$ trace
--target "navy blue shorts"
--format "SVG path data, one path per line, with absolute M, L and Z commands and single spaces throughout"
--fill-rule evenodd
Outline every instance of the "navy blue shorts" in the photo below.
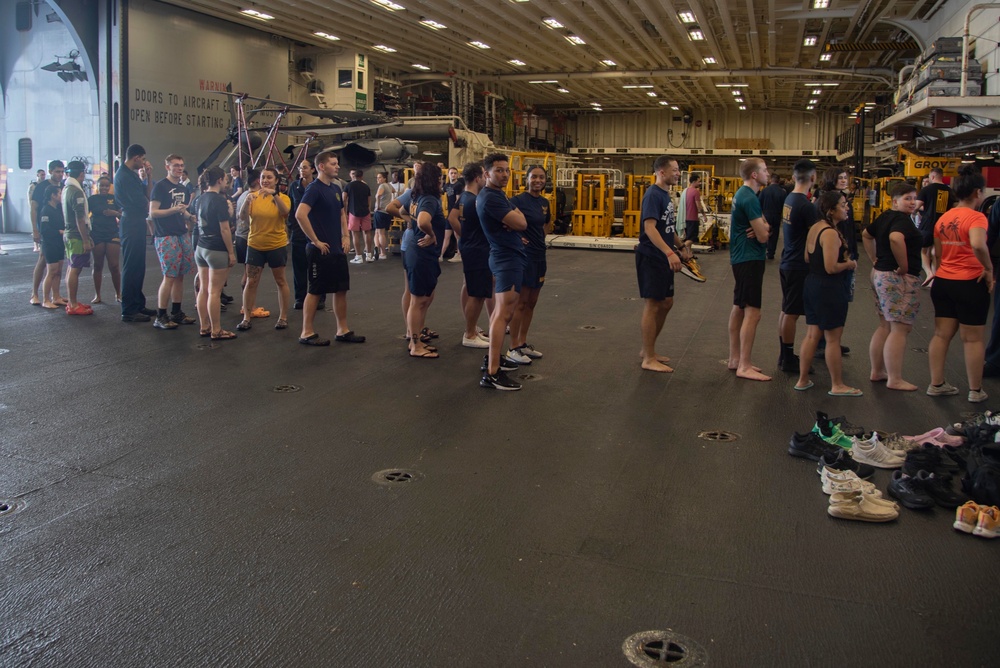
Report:
M 329 293 L 347 292 L 350 287 L 350 279 L 347 259 L 343 253 L 330 252 L 325 255 L 310 242 L 306 248 L 308 284 L 308 294 L 324 296 Z
M 491 255 L 489 263 L 491 271 L 495 279 L 494 292 L 497 294 L 513 290 L 519 293 L 523 282 L 524 266 L 523 258 L 516 258 L 512 260 L 495 261 L 494 257 Z
M 636 250 L 635 255 L 636 269 L 640 298 L 661 301 L 674 296 L 674 274 L 665 258 L 661 260 L 652 257 Z
M 522 287 L 533 289 L 539 289 L 543 287 L 547 268 L 547 264 L 545 259 L 535 259 L 529 258 L 525 261 Z
M 387 230 L 391 228 L 392 218 L 387 212 L 381 211 L 375 211 L 373 215 L 374 229 L 383 229 Z
M 424 297 L 432 295 L 436 287 L 441 270 L 437 257 L 421 257 L 418 253 L 408 259 L 407 278 L 411 296 Z M 407 254 L 414 253 L 411 249 Z
M 493 272 L 487 267 L 477 269 L 466 269 L 464 273 L 467 292 L 470 297 L 481 299 L 487 299 L 493 296 Z

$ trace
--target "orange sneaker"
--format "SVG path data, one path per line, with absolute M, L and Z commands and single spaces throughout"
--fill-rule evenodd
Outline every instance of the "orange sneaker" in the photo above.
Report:
M 953 526 L 956 530 L 971 534 L 975 531 L 981 508 L 979 505 L 972 501 L 968 501 L 963 505 L 956 509 L 956 514 Z
M 995 538 L 1000 537 L 1000 509 L 996 506 L 980 506 L 980 511 L 977 525 L 973 532 L 974 535 L 986 538 Z

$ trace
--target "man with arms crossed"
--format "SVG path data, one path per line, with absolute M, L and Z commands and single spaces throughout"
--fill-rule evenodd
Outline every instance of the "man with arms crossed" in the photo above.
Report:
M 674 273 L 681 270 L 681 258 L 674 248 L 674 239 L 676 231 L 676 211 L 668 189 L 679 182 L 680 172 L 677 161 L 669 156 L 659 156 L 653 164 L 655 183 L 646 190 L 641 206 L 641 228 L 639 240 L 635 253 L 635 263 L 640 296 L 645 301 L 641 320 L 642 348 L 641 353 L 643 369 L 658 372 L 670 373 L 674 370 L 666 364 L 670 358 L 655 355 L 656 340 L 663 327 L 666 317 L 673 305 L 674 283 Z M 689 247 L 685 246 L 685 252 L 690 253 Z M 692 186 L 689 190 L 697 190 Z
M 757 326 L 761 317 L 762 287 L 769 230 L 768 224 L 763 217 L 757 193 L 768 182 L 769 174 L 765 162 L 759 158 L 748 158 L 741 164 L 740 171 L 744 184 L 733 197 L 730 226 L 730 260 L 735 280 L 734 302 L 729 321 L 729 349 L 728 368 L 736 371 L 738 377 L 758 381 L 768 381 L 772 378 L 761 373 L 760 368 L 752 365 L 751 356 Z
M 350 249 L 346 210 L 343 205 L 343 192 L 334 182 L 339 171 L 339 159 L 330 151 L 325 151 L 314 157 L 318 177 L 307 187 L 296 212 L 296 219 L 309 240 L 307 247 L 308 278 L 309 286 L 303 309 L 303 323 L 299 343 L 311 346 L 329 346 L 331 340 L 321 338 L 314 330 L 314 318 L 322 296 L 333 292 L 334 313 L 337 321 L 337 342 L 364 343 L 365 337 L 357 335 L 347 327 L 347 292 L 350 286 L 349 270 L 345 253 Z
M 476 198 L 476 211 L 484 233 L 490 245 L 489 265 L 495 280 L 495 307 L 490 319 L 489 352 L 485 371 L 480 381 L 480 387 L 512 391 L 521 389 L 521 385 L 509 379 L 500 366 L 500 357 L 505 337 L 505 330 L 511 319 L 519 297 L 519 291 L 523 278 L 525 251 L 520 232 L 527 228 L 527 222 L 521 212 L 512 207 L 504 191 L 510 177 L 509 159 L 504 154 L 494 153 L 484 157 L 483 165 L 486 175 L 486 184 Z
M 145 252 L 149 198 L 152 186 L 152 166 L 145 158 L 145 150 L 141 145 L 133 144 L 126 149 L 126 158 L 116 172 L 114 178 L 114 192 L 118 208 L 122 211 L 121 226 L 122 266 L 121 270 L 122 298 L 122 322 L 148 322 L 156 312 L 146 308 L 146 300 L 142 290 L 145 273 Z
M 793 167 L 794 190 L 785 199 L 782 216 L 782 229 L 785 239 L 779 267 L 782 296 L 782 307 L 779 317 L 779 351 L 778 366 L 782 371 L 799 374 L 799 359 L 794 350 L 797 321 L 801 315 L 805 315 L 803 293 L 806 277 L 809 273 L 809 265 L 805 259 L 806 238 L 810 227 L 821 218 L 817 209 L 807 196 L 816 182 L 816 165 L 807 159 L 801 159 Z

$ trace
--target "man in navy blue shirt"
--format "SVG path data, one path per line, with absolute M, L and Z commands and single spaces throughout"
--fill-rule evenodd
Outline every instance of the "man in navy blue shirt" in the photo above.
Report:
M 145 274 L 147 219 L 149 211 L 149 202 L 152 185 L 152 166 L 145 158 L 145 148 L 134 143 L 126 149 L 126 159 L 114 175 L 114 193 L 118 208 L 122 211 L 121 224 L 122 263 L 121 270 L 121 284 L 122 288 L 121 317 L 124 322 L 150 322 L 150 316 L 156 315 L 156 311 L 146 308 L 146 300 L 142 290 Z
M 363 343 L 366 337 L 356 335 L 347 327 L 347 292 L 350 286 L 348 265 L 345 253 L 351 247 L 342 190 L 334 182 L 339 171 L 339 160 L 332 151 L 324 151 L 315 157 L 317 177 L 306 189 L 296 211 L 296 219 L 309 241 L 306 249 L 308 268 L 308 293 L 304 302 L 302 331 L 299 340 L 301 344 L 313 346 L 329 346 L 331 340 L 321 338 L 314 330 L 314 317 L 322 295 L 333 293 L 334 312 L 337 322 L 337 334 L 335 338 L 338 342 Z
M 655 354 L 655 343 L 673 304 L 674 284 L 674 274 L 681 270 L 681 257 L 674 249 L 674 238 L 676 231 L 676 210 L 668 187 L 678 184 L 680 177 L 680 170 L 676 160 L 666 155 L 658 157 L 653 165 L 655 183 L 647 189 L 641 204 L 641 232 L 635 254 L 636 269 L 640 295 L 645 300 L 641 322 L 642 344 L 642 369 L 666 373 L 674 372 L 666 363 L 670 358 Z
M 453 229 L 458 228 L 459 249 L 464 272 L 464 280 L 461 295 L 461 303 L 466 324 L 462 342 L 463 346 L 473 348 L 489 348 L 489 342 L 479 334 L 477 326 L 485 302 L 493 298 L 493 275 L 489 268 L 489 243 L 484 234 L 476 210 L 476 198 L 485 185 L 485 176 L 481 163 L 476 162 L 465 165 L 463 172 L 466 187 L 457 200 L 457 204 L 449 213 L 449 220 Z
M 500 367 L 500 354 L 505 338 L 505 330 L 511 319 L 518 302 L 523 275 L 525 252 L 521 234 L 527 227 L 526 219 L 521 212 L 512 206 L 504 191 L 510 177 L 509 159 L 503 154 L 495 153 L 486 156 L 483 165 L 486 175 L 486 185 L 477 196 L 476 209 L 483 231 L 490 245 L 489 265 L 495 279 L 495 307 L 490 320 L 489 352 L 485 372 L 479 384 L 483 387 L 504 390 L 519 390 L 521 385 L 509 379 Z
M 799 374 L 799 359 L 794 350 L 797 321 L 800 316 L 805 314 L 803 296 L 806 277 L 809 273 L 809 266 L 805 259 L 806 239 L 809 229 L 820 217 L 815 205 L 806 198 L 816 181 L 816 165 L 808 159 L 801 159 L 793 167 L 794 188 L 784 201 L 781 230 L 785 240 L 779 268 L 782 293 L 782 308 L 779 318 L 779 340 L 780 348 L 778 364 L 782 371 Z

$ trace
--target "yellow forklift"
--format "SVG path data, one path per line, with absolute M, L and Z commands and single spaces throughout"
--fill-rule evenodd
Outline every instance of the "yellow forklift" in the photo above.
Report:
M 574 208 L 572 215 L 572 234 L 576 236 L 610 237 L 614 213 L 613 190 L 609 185 L 607 175 L 600 173 L 596 174 L 578 173 L 576 177 L 576 196 Z
M 519 194 L 527 189 L 526 170 L 531 166 L 542 166 L 547 172 L 547 183 L 542 195 L 549 203 L 549 220 L 546 226 L 550 227 L 556 220 L 557 210 L 556 193 L 553 185 L 556 169 L 556 154 L 543 152 L 530 152 L 512 151 L 509 156 L 511 175 L 505 191 L 509 198 Z
M 646 191 L 654 182 L 654 178 L 649 175 L 641 175 L 629 174 L 627 177 L 625 210 L 623 212 L 623 237 L 638 238 L 641 232 L 641 203 Z

